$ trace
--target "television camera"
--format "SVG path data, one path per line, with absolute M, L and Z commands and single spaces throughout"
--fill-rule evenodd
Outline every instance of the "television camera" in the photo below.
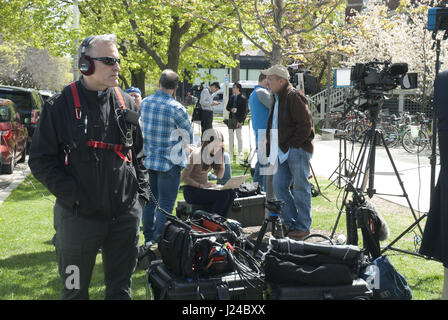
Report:
M 310 70 L 303 70 L 304 66 L 303 64 L 294 64 L 296 63 L 287 66 L 290 78 L 289 82 L 296 88 L 304 91 L 305 95 L 312 95 L 318 93 L 318 87 L 317 78 L 312 75 Z
M 359 93 L 359 97 L 366 99 L 365 103 L 359 105 L 358 108 L 364 110 L 375 107 L 381 107 L 384 100 L 384 92 L 392 90 L 399 86 L 403 89 L 413 89 L 417 87 L 417 73 L 408 73 L 408 64 L 404 63 L 395 63 L 391 64 L 389 60 L 383 62 L 375 60 L 367 63 L 358 63 L 353 67 L 351 69 L 350 78 L 353 84 L 353 86 Z
M 404 63 L 395 63 L 391 64 L 390 61 L 386 61 L 382 62 L 374 60 L 374 61 L 363 64 L 364 63 L 357 63 L 351 70 L 351 79 L 354 84 L 354 88 L 362 92 L 375 91 L 382 92 L 391 90 L 396 88 L 400 85 L 402 89 L 412 89 L 417 87 L 417 73 L 408 73 L 408 64 Z

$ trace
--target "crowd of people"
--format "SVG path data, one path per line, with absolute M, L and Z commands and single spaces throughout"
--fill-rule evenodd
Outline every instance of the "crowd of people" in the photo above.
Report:
M 213 108 L 217 103 L 212 97 L 220 88 L 219 82 L 214 82 L 202 90 L 199 100 L 201 107 L 201 146 L 193 147 L 193 128 L 185 107 L 174 98 L 180 78 L 174 70 L 163 70 L 159 79 L 158 90 L 152 95 L 143 98 L 140 88 L 130 87 L 124 92 L 118 86 L 120 63 L 116 35 L 101 35 L 86 38 L 79 47 L 79 66 L 82 76 L 46 102 L 30 148 L 29 165 L 33 174 L 56 198 L 54 209 L 55 244 L 58 262 L 58 270 L 64 285 L 62 299 L 89 299 L 88 290 L 97 252 L 101 249 L 103 261 L 107 299 L 131 299 L 131 277 L 137 262 L 140 227 L 142 222 L 145 244 L 156 243 L 166 220 L 166 214 L 172 214 L 181 183 L 186 202 L 210 205 L 214 213 L 226 216 L 236 196 L 235 190 L 216 190 L 209 180 L 210 171 L 222 184 L 231 177 L 230 161 L 233 157 L 235 132 L 237 137 L 239 156 L 243 153 L 242 135 L 241 131 L 249 111 L 256 139 L 258 158 L 254 178 L 266 192 L 268 198 L 275 198 L 284 202 L 282 214 L 288 237 L 298 240 L 309 234 L 311 225 L 311 186 L 308 180 L 309 164 L 313 151 L 314 125 L 306 98 L 290 84 L 288 69 L 278 64 L 260 73 L 258 84 L 248 98 L 242 94 L 242 87 L 238 82 L 234 83 L 226 108 L 229 112 L 229 153 L 225 152 L 224 138 L 221 132 L 213 126 Z M 73 266 L 79 269 L 80 281 L 74 285 L 66 285 L 72 275 Z

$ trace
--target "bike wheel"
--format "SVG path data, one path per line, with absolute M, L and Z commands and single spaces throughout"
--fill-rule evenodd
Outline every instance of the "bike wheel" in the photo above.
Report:
M 418 153 L 419 153 L 424 150 L 429 142 L 429 140 L 428 136 L 424 131 L 420 130 L 419 129 L 417 134 L 412 134 L 411 129 L 407 128 L 404 133 L 402 139 L 402 145 L 406 151 L 413 154 Z
M 347 136 L 350 141 L 356 142 L 360 142 L 363 133 L 366 129 L 364 125 L 361 123 L 357 121 L 349 121 L 344 129 L 347 131 Z
M 383 129 L 383 135 L 385 142 L 386 146 L 390 148 L 397 146 L 397 145 L 400 141 L 400 137 L 398 129 L 394 126 L 384 126 Z

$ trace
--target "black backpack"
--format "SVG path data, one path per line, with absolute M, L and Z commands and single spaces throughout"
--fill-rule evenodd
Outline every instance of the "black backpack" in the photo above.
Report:
M 261 189 L 258 182 L 245 182 L 240 185 L 236 191 L 238 199 L 239 198 L 240 198 L 252 196 L 259 194 L 261 194 Z
M 167 268 L 177 275 L 191 278 L 198 275 L 209 275 L 218 274 L 233 271 L 233 264 L 230 253 L 224 244 L 228 239 L 226 236 L 227 230 L 219 230 L 228 228 L 219 222 L 221 221 L 209 219 L 206 215 L 196 212 L 196 219 L 187 223 L 181 221 L 175 218 L 169 218 L 165 224 L 161 235 L 158 242 L 158 247 L 163 261 Z M 199 221 L 198 214 L 202 216 L 202 222 Z
M 165 224 L 161 235 L 158 242 L 158 248 L 162 257 L 162 259 L 166 266 L 177 275 L 191 277 L 193 276 L 193 260 L 192 256 L 193 246 L 193 241 L 191 235 L 190 236 L 191 227 L 186 224 L 176 220 L 168 220 Z

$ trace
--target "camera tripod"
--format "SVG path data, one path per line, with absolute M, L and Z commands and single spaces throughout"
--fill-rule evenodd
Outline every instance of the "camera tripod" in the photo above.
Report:
M 349 159 L 347 157 L 347 131 L 340 131 L 336 130 L 335 137 L 339 139 L 339 163 L 328 179 L 331 180 L 334 175 L 337 175 L 331 183 L 325 187 L 325 190 L 329 188 L 331 185 L 335 184 L 339 189 L 343 187 L 341 181 L 344 180 L 348 181 L 351 177 L 356 168 L 354 163 Z
M 331 202 L 331 201 L 328 197 L 323 194 L 320 187 L 313 169 L 313 168 L 310 161 L 309 164 L 309 165 L 311 173 L 310 179 L 312 175 L 313 179 L 314 177 L 314 181 L 316 185 L 315 187 L 313 183 L 310 183 L 311 187 L 311 192 L 313 197 L 321 195 L 324 198 L 328 201 Z
M 381 250 L 381 254 L 388 250 L 392 250 L 417 256 L 427 258 L 417 253 L 394 248 L 393 245 L 409 232 L 417 226 L 422 236 L 423 231 L 419 223 L 426 217 L 426 213 L 418 218 L 415 213 L 397 169 L 389 149 L 387 146 L 382 130 L 376 128 L 376 124 L 381 106 L 384 99 L 381 95 L 377 95 L 370 100 L 369 107 L 372 126 L 364 135 L 360 149 L 355 162 L 355 171 L 352 177 L 349 181 L 345 189 L 343 201 L 330 237 L 333 238 L 343 210 L 347 208 L 347 199 L 350 192 L 353 193 L 354 198 L 363 193 L 365 189 L 368 196 L 372 198 L 374 194 L 379 194 L 374 187 L 376 147 L 379 141 L 384 146 L 389 160 L 403 193 L 402 195 L 391 195 L 405 197 L 414 219 L 416 221 L 398 236 L 387 246 Z M 347 234 L 355 234 L 357 225 L 347 220 Z M 354 240 L 348 239 L 348 244 L 357 245 Z
M 271 224 L 272 229 L 272 235 L 277 233 L 278 237 L 282 238 L 284 237 L 283 230 L 283 222 L 281 218 L 281 208 L 285 203 L 280 200 L 266 200 L 266 207 L 269 211 L 269 216 L 265 220 L 259 232 L 253 251 L 253 258 L 257 255 L 260 249 L 262 241 L 265 235 L 268 225 Z

